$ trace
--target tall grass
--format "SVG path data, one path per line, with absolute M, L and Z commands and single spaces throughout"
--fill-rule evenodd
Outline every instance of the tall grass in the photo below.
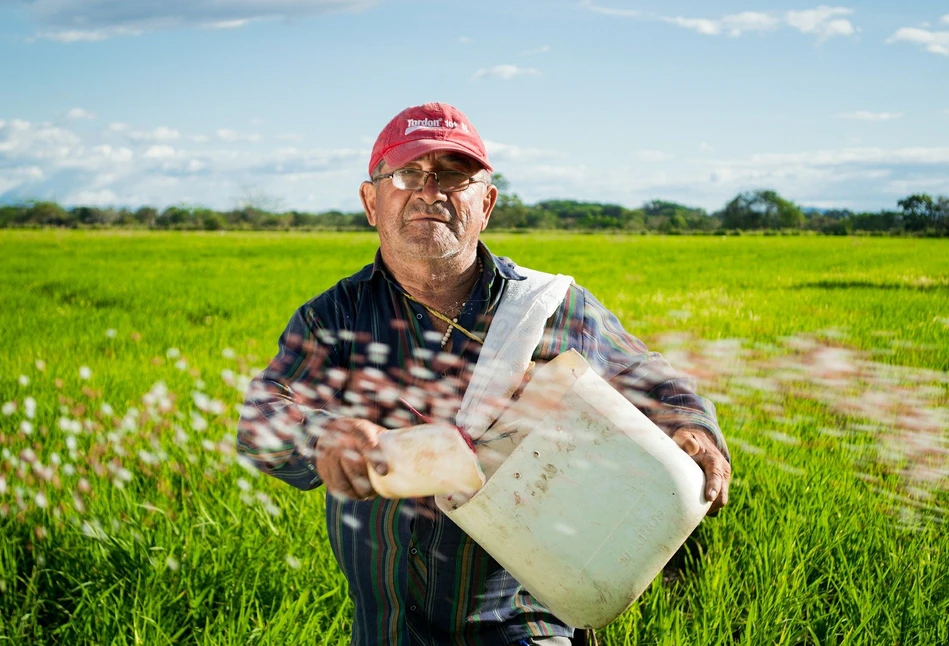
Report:
M 322 492 L 301 493 L 244 467 L 234 458 L 234 427 L 247 379 L 271 357 L 279 333 L 297 305 L 371 260 L 376 241 L 370 234 L 183 234 L 2 231 L 0 235 L 0 406 L 0 642 L 15 644 L 346 644 L 352 615 L 345 584 L 327 547 Z M 949 541 L 945 540 L 949 493 L 949 249 L 945 241 L 896 239 L 615 237 L 531 234 L 488 236 L 492 250 L 539 269 L 569 272 L 617 314 L 629 330 L 698 379 L 700 390 L 715 399 L 736 467 L 730 504 L 719 517 L 704 522 L 663 574 L 624 616 L 599 633 L 606 644 L 949 644 Z

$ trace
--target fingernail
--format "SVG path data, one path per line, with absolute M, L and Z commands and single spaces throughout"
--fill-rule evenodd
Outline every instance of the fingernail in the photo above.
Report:
M 713 501 L 717 498 L 718 494 L 717 490 L 713 489 L 709 491 L 707 498 L 709 501 Z
M 377 463 L 374 467 L 378 474 L 383 476 L 387 475 L 388 471 L 388 466 L 384 463 Z

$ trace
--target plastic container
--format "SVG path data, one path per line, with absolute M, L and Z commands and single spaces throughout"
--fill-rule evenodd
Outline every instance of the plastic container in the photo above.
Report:
M 710 503 L 704 499 L 704 473 L 668 436 L 594 372 L 578 353 L 569 351 L 538 370 L 519 398 L 483 436 L 478 451 L 488 482 L 466 502 L 457 496 L 435 498 L 439 507 L 560 619 L 575 627 L 598 628 L 608 624 L 625 611 L 648 586 L 707 513 Z
M 469 495 L 479 489 L 486 481 L 478 462 L 477 457 L 454 426 L 443 424 L 426 424 L 386 431 L 379 436 L 379 448 L 390 469 L 385 476 L 380 475 L 370 466 L 367 471 L 372 486 L 383 497 L 396 499 L 451 494 Z

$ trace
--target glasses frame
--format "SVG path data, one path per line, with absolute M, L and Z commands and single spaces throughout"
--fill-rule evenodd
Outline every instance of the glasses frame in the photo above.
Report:
M 488 182 L 484 180 L 475 179 L 475 175 L 467 176 L 467 182 L 463 187 L 447 189 L 441 186 L 439 179 L 439 173 L 454 173 L 465 175 L 464 171 L 460 171 L 449 169 L 443 169 L 439 171 L 427 171 L 420 169 L 404 167 L 395 170 L 390 173 L 382 174 L 372 177 L 372 181 L 387 179 L 393 180 L 394 186 L 399 190 L 422 191 L 428 183 L 429 176 L 434 175 L 439 191 L 447 193 L 461 192 L 468 189 L 473 183 L 482 183 L 487 184 Z M 408 171 L 425 174 L 419 189 L 401 188 L 395 185 L 395 176 L 404 171 Z

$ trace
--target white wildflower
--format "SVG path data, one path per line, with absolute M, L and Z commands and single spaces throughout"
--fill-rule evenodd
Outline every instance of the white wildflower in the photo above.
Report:
M 191 422 L 192 428 L 196 431 L 203 431 L 208 428 L 208 424 L 205 418 L 196 412 L 192 411 L 191 416 Z

